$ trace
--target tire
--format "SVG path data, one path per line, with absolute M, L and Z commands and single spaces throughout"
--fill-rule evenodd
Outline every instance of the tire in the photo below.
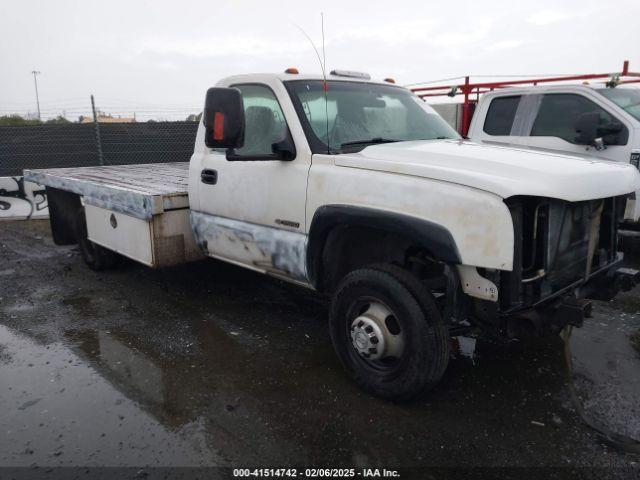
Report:
M 113 269 L 117 267 L 121 264 L 122 257 L 118 254 L 99 245 L 89 240 L 87 230 L 84 208 L 80 208 L 76 217 L 76 236 L 81 254 L 85 262 L 91 270 L 99 271 Z
M 434 387 L 440 380 L 448 365 L 450 341 L 447 328 L 444 323 L 431 293 L 411 273 L 392 265 L 375 265 L 351 272 L 340 282 L 333 297 L 330 312 L 330 330 L 333 346 L 345 369 L 357 384 L 366 391 L 382 398 L 403 401 L 409 400 Z M 377 341 L 375 345 L 361 342 L 359 336 L 369 328 L 378 326 L 378 330 L 368 334 L 372 338 L 380 331 L 390 339 L 401 337 L 402 341 L 384 342 L 384 348 L 379 350 Z M 373 348 L 364 351 L 367 346 L 374 348 L 374 355 L 380 355 L 380 350 L 387 352 L 393 350 L 401 353 L 378 359 L 365 358 Z M 380 313 L 387 316 L 382 320 L 387 329 L 380 327 Z M 402 349 L 390 348 L 396 343 L 402 344 Z

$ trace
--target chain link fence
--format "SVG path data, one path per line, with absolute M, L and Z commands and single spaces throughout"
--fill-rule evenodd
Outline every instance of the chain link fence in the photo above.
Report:
M 31 125 L 0 126 L 0 177 L 21 175 L 24 169 L 153 163 L 176 162 L 188 162 L 193 152 L 198 122 L 183 121 L 149 122 L 135 123 L 74 123 Z

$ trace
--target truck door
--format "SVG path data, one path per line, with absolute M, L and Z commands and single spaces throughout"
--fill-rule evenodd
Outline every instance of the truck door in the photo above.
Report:
M 631 148 L 629 141 L 629 130 L 623 121 L 590 99 L 578 93 L 545 93 L 542 97 L 530 130 L 529 146 L 571 154 L 617 161 L 629 161 Z M 599 119 L 599 125 L 604 128 L 617 124 L 623 127 L 618 133 L 603 136 L 607 147 L 601 151 L 590 145 L 585 145 L 580 139 L 576 129 L 581 117 L 586 115 L 596 115 Z
M 294 109 L 281 83 L 272 85 L 253 83 L 230 85 L 241 90 L 245 112 L 245 138 L 243 147 L 232 151 L 205 149 L 200 163 L 201 177 L 198 188 L 199 202 L 198 212 L 192 213 L 192 221 L 196 237 L 211 255 L 256 269 L 305 281 L 305 250 L 306 246 L 305 221 L 306 183 L 311 160 L 310 152 L 299 144 L 295 145 L 291 127 L 300 129 Z M 274 145 L 284 140 L 295 146 L 293 159 L 283 160 L 274 155 Z M 277 96 L 274 90 L 282 88 L 282 94 Z

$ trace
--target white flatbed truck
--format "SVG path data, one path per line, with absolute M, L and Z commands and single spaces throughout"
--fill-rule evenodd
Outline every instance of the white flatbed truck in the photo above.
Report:
M 619 222 L 630 213 L 629 200 L 640 187 L 640 172 L 630 165 L 600 161 L 586 162 L 564 155 L 477 144 L 464 140 L 426 104 L 407 89 L 353 72 L 334 71 L 328 78 L 288 71 L 281 75 L 261 74 L 228 77 L 207 91 L 203 116 L 189 164 L 162 164 L 25 171 L 25 179 L 47 187 L 53 238 L 58 245 L 78 243 L 87 264 L 97 270 L 116 266 L 121 254 L 155 268 L 210 256 L 317 290 L 331 297 L 329 327 L 334 348 L 350 376 L 365 390 L 385 398 L 408 399 L 436 385 L 448 365 L 450 336 L 471 331 L 511 338 L 532 334 L 554 334 L 568 324 L 580 325 L 590 311 L 589 298 L 612 298 L 618 290 L 631 288 L 638 279 L 638 271 L 621 268 L 616 239 Z

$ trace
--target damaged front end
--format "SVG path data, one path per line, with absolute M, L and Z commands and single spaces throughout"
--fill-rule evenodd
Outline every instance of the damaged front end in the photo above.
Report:
M 479 273 L 499 286 L 500 295 L 497 302 L 473 299 L 469 314 L 476 324 L 512 338 L 558 332 L 566 325 L 580 326 L 583 320 L 591 315 L 590 299 L 609 300 L 621 290 L 629 290 L 639 281 L 638 271 L 621 267 L 622 254 L 617 251 L 617 228 L 624 215 L 627 197 L 621 196 L 589 201 L 571 202 L 554 199 L 534 197 L 513 197 L 506 201 L 512 217 L 514 228 L 514 258 L 512 271 L 480 271 Z

